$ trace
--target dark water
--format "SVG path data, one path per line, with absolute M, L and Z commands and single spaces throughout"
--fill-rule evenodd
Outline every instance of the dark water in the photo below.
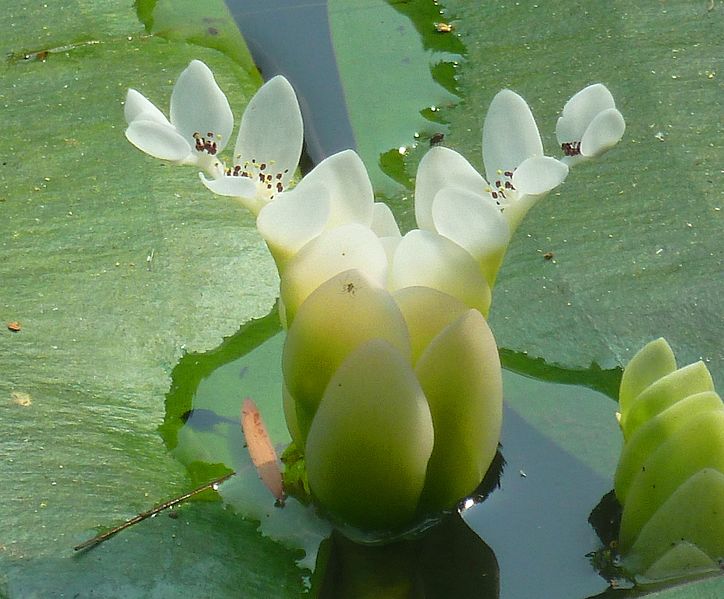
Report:
M 241 31 L 264 78 L 268 79 L 280 73 L 292 83 L 298 95 L 304 118 L 306 151 L 315 164 L 327 156 L 342 150 L 356 148 L 354 135 L 348 119 L 343 93 L 330 36 L 326 1 L 311 0 L 307 2 L 296 0 L 227 0 L 227 4 Z
M 590 512 L 611 487 L 611 483 L 599 475 L 537 431 L 508 406 L 504 414 L 502 438 L 503 442 L 502 452 L 507 462 L 500 487 L 481 504 L 465 513 L 465 519 L 494 551 L 500 568 L 501 588 L 500 597 L 515 598 L 534 596 L 540 598 L 584 597 L 606 589 L 606 583 L 593 569 L 586 555 L 598 547 L 600 542 L 587 520 Z

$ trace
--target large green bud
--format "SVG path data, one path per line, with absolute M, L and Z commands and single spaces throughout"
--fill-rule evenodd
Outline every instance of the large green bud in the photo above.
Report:
M 287 422 L 297 445 L 304 448 L 309 484 L 315 499 L 341 522 L 366 530 L 399 529 L 409 526 L 419 517 L 453 507 L 456 501 L 475 490 L 494 457 L 500 434 L 502 415 L 502 390 L 501 369 L 495 342 L 483 315 L 448 294 L 426 287 L 410 287 L 391 293 L 357 269 L 342 272 L 323 283 L 300 304 L 288 332 L 283 358 Z

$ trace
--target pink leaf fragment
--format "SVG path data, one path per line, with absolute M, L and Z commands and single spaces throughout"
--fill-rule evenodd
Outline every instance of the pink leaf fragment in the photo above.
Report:
M 262 481 L 280 503 L 284 501 L 284 493 L 282 475 L 278 463 L 277 454 L 273 447 L 261 415 L 256 405 L 252 399 L 246 398 L 243 403 L 241 413 L 241 425 L 251 459 Z

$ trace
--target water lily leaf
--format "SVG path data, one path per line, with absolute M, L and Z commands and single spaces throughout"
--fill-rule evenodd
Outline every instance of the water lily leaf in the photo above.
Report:
M 244 521 L 217 501 L 187 504 L 172 512 L 162 514 L 130 529 L 114 540 L 106 543 L 89 552 L 72 556 L 66 551 L 47 555 L 26 555 L 23 559 L 3 557 L 0 594 L 3 598 L 48 597 L 62 593 L 83 599 L 96 596 L 141 599 L 151 597 L 207 596 L 210 591 L 217 597 L 238 597 L 241 589 L 251 597 L 273 593 L 273 597 L 299 597 L 300 571 L 292 559 L 300 554 L 291 553 L 278 544 L 259 537 L 254 523 Z
M 224 1 L 220 0 L 206 0 L 202 3 L 191 0 L 137 0 L 135 4 L 139 19 L 143 22 L 147 31 L 163 38 L 188 42 L 200 47 L 217 49 L 233 60 L 245 70 L 250 80 L 261 84 L 261 78 L 255 66 L 246 44 Z
M 444 61 L 451 62 L 457 58 L 455 51 L 459 46 L 454 38 L 445 41 L 441 36 L 431 44 L 421 37 L 416 27 L 417 23 L 398 11 L 399 6 L 380 0 L 372 0 L 361 4 L 352 0 L 328 0 L 329 24 L 345 100 L 358 151 L 363 158 L 378 192 L 386 192 L 391 195 L 400 190 L 400 186 L 382 172 L 380 165 L 381 155 L 392 149 L 401 157 L 416 141 L 416 135 L 427 140 L 437 131 L 446 131 L 445 125 L 433 122 L 441 106 L 448 106 L 456 100 L 455 96 L 433 77 L 430 65 Z M 436 11 L 430 4 L 421 16 L 421 22 L 431 19 Z M 358 60 L 361 47 L 365 52 L 365 60 Z M 418 2 L 413 13 L 418 14 L 420 7 Z M 370 72 L 374 72 L 374 81 L 370 83 Z
M 138 152 L 124 138 L 123 100 L 127 87 L 136 87 L 166 111 L 173 81 L 194 57 L 209 63 L 238 116 L 259 81 L 220 51 L 147 35 L 128 3 L 67 1 L 43 4 L 3 3 L 5 30 L 1 41 L 7 60 L 0 64 L 0 118 L 3 123 L 3 155 L 0 164 L 0 313 L 5 322 L 19 321 L 22 330 L 0 332 L 0 388 L 1 432 L 7 457 L 0 468 L 4 484 L 0 499 L 3 545 L 0 551 L 0 596 L 181 596 L 204 580 L 197 594 L 238 594 L 240 588 L 273 590 L 275 595 L 297 595 L 303 573 L 293 563 L 298 555 L 259 537 L 255 527 L 232 517 L 219 506 L 184 506 L 177 521 L 161 516 L 120 535 L 88 553 L 72 559 L 72 547 L 108 527 L 194 487 L 184 467 L 167 452 L 158 434 L 173 366 L 185 351 L 212 349 L 248 319 L 266 314 L 273 305 L 277 291 L 274 265 L 254 227 L 254 221 L 230 202 L 216 200 L 199 183 L 195 170 L 175 169 Z M 245 566 L 243 554 L 258 556 Z M 256 559 L 266 560 L 263 571 L 256 567 Z M 239 567 L 224 575 L 230 561 Z

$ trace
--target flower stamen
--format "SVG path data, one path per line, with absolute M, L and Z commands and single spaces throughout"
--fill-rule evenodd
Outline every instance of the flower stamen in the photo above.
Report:
M 561 148 L 565 156 L 576 156 L 580 155 L 581 151 L 580 152 L 581 142 L 579 141 L 575 141 L 571 142 L 565 142 L 561 144 Z
M 196 151 L 208 153 L 210 155 L 216 155 L 218 148 L 217 143 L 213 138 L 220 139 L 220 137 L 215 135 L 213 132 L 207 132 L 206 136 L 202 136 L 200 132 L 195 132 L 192 137 L 195 141 L 194 144 Z
M 268 194 L 269 201 L 274 198 L 275 193 L 282 193 L 284 189 L 283 179 L 288 170 L 273 172 L 268 172 L 267 169 L 273 165 L 274 161 L 267 163 L 263 162 L 259 163 L 253 157 L 250 161 L 246 161 L 242 164 L 237 164 L 232 168 L 227 168 L 225 171 L 226 176 L 245 177 L 253 179 L 257 179 L 259 188 L 263 193 Z
M 506 194 L 510 194 L 516 190 L 512 183 L 513 171 L 506 171 L 498 170 L 496 174 L 502 178 L 496 179 L 493 186 L 489 186 L 485 188 L 485 191 L 490 194 L 500 207 L 503 201 L 510 200 Z

